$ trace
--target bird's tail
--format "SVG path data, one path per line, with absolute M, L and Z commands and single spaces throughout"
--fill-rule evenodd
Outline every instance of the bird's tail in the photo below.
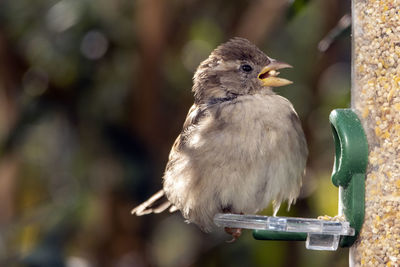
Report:
M 152 196 L 147 200 L 133 209 L 132 208 L 131 214 L 133 214 L 139 216 L 145 215 L 153 213 L 160 213 L 164 211 L 169 208 L 169 212 L 174 212 L 178 209 L 173 205 L 166 199 L 164 190 L 160 190 Z

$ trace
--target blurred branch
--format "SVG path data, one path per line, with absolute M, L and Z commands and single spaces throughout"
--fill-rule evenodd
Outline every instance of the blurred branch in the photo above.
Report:
M 146 141 L 149 146 L 157 148 L 161 144 L 160 134 L 163 134 L 160 130 L 160 124 L 162 120 L 160 118 L 161 110 L 160 112 L 161 102 L 160 91 L 162 79 L 161 78 L 161 68 L 163 61 L 163 55 L 166 42 L 166 34 L 168 25 L 166 15 L 167 8 L 165 0 L 143 0 L 138 2 L 136 12 L 134 16 L 137 31 L 140 54 L 140 68 L 137 75 L 138 81 L 133 91 L 132 127 L 139 135 L 141 139 Z
M 4 159 L 1 159 L 0 164 L 0 225 L 4 225 L 10 223 L 11 220 L 15 212 L 14 205 L 14 199 L 16 188 L 16 177 L 18 169 L 19 163 L 15 157 L 8 155 L 8 157 Z
M 318 50 L 321 52 L 326 52 L 329 48 L 336 40 L 342 36 L 350 33 L 351 25 L 351 15 L 349 14 L 345 14 L 339 21 L 335 27 L 318 43 Z
M 17 115 L 16 102 L 15 95 L 16 97 L 16 90 L 19 79 L 20 81 L 19 73 L 15 67 L 16 61 L 16 57 L 13 57 L 13 52 L 9 49 L 8 40 L 6 39 L 4 31 L 0 27 L 0 124 L 1 122 L 0 129 L 3 131 L 2 136 L 5 132 L 7 133 L 13 125 L 15 121 Z
M 284 18 L 285 18 L 284 14 L 289 6 L 288 0 L 281 1 L 259 0 L 251 2 L 251 3 L 240 19 L 239 26 L 236 32 L 236 36 L 244 37 L 255 43 L 260 43 L 260 41 L 267 37 L 273 30 L 277 28 L 276 24 Z
M 15 68 L 15 59 L 12 58 L 12 53 L 4 33 L 0 27 L 0 129 L 1 133 L 0 140 L 4 141 L 15 123 L 15 119 L 17 115 L 15 89 L 17 86 L 17 72 Z M 16 176 L 19 164 L 18 160 L 10 152 L 3 158 L 3 144 L 0 143 L 0 226 L 4 225 L 9 223 L 14 215 L 14 200 L 17 183 Z

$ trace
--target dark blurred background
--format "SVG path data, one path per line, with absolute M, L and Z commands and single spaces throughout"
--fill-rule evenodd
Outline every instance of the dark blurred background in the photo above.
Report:
M 196 226 L 186 224 L 179 213 L 135 217 L 130 215 L 130 209 L 161 188 L 161 179 L 170 148 L 181 127 L 193 99 L 191 89 L 193 72 L 216 46 L 234 36 L 247 37 L 271 57 L 291 63 L 295 68 L 284 72 L 283 76 L 295 81 L 293 85 L 277 89 L 278 93 L 292 101 L 301 118 L 307 136 L 310 152 L 306 176 L 301 197 L 288 213 L 283 206 L 278 215 L 313 217 L 337 214 L 337 189 L 329 182 L 333 159 L 333 144 L 328 118 L 331 109 L 349 106 L 351 42 L 348 31 L 332 39 L 324 39 L 350 9 L 349 0 L 261 0 L 255 1 L 215 0 L 96 0 L 3 0 L 0 4 L 0 266 L 52 266 L 56 267 L 129 266 L 347 266 L 348 249 L 340 249 L 335 252 L 307 251 L 303 242 L 255 241 L 248 230 L 235 244 L 224 243 L 231 238 L 223 233 L 204 234 Z M 263 214 L 272 214 L 270 207 Z

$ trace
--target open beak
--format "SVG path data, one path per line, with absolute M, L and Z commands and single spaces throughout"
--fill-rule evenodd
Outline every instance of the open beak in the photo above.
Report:
M 286 63 L 278 61 L 271 61 L 271 63 L 264 67 L 258 75 L 258 78 L 261 82 L 263 86 L 272 87 L 276 87 L 288 85 L 292 83 L 293 82 L 286 79 L 276 77 L 280 74 L 277 70 L 285 68 L 292 68 L 292 66 Z

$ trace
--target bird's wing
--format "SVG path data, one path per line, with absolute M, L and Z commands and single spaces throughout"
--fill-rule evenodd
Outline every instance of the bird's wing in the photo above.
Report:
M 176 152 L 180 150 L 185 143 L 188 137 L 194 128 L 202 118 L 206 116 L 206 111 L 205 107 L 197 106 L 199 105 L 194 104 L 190 109 L 184 123 L 182 131 L 175 141 L 170 154 L 168 163 L 166 168 L 168 169 L 175 159 L 174 156 L 178 155 Z M 173 204 L 169 202 L 165 194 L 164 190 L 160 190 L 147 200 L 132 210 L 131 213 L 140 216 L 153 213 L 160 213 L 168 209 L 171 213 L 178 210 Z
M 179 134 L 172 147 L 170 155 L 170 161 L 171 159 L 171 154 L 172 156 L 174 151 L 179 151 L 181 148 L 186 142 L 193 130 L 198 124 L 200 121 L 209 115 L 209 113 L 206 107 L 201 105 L 193 104 L 189 110 L 188 114 L 183 125 L 183 127 L 181 133 Z
M 147 200 L 133 209 L 130 213 L 139 216 L 145 215 L 153 213 L 160 213 L 164 211 L 169 208 L 169 212 L 173 212 L 177 210 L 166 198 L 165 195 L 164 190 L 161 190 L 152 196 Z

